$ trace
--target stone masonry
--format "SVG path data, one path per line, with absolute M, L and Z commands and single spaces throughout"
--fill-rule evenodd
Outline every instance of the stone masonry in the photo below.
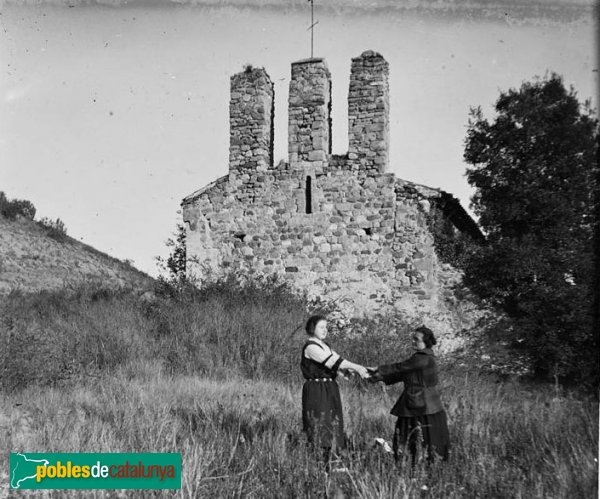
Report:
M 388 80 L 389 68 L 387 62 L 380 56 L 373 55 L 367 57 L 363 56 L 352 59 L 348 101 L 349 127 L 349 150 L 348 157 L 352 166 L 375 173 L 386 173 L 388 165 L 389 135 L 389 91 Z
M 264 69 L 249 68 L 231 78 L 229 174 L 186 197 L 182 203 L 187 240 L 188 273 L 200 278 L 220 275 L 234 269 L 281 275 L 298 288 L 345 305 L 348 315 L 361 316 L 396 308 L 412 317 L 436 309 L 443 269 L 435 253 L 432 234 L 427 221 L 432 209 L 436 206 L 457 231 L 481 236 L 475 224 L 454 197 L 440 190 L 414 184 L 387 173 L 389 158 L 389 101 L 388 64 L 380 54 L 368 50 L 352 61 L 348 101 L 349 148 L 347 156 L 331 155 L 331 78 L 325 60 L 316 58 L 293 63 L 289 92 L 289 161 L 273 165 L 273 84 Z

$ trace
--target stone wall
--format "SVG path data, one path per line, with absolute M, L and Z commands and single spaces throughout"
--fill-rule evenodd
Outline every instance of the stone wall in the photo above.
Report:
M 359 57 L 352 59 L 348 101 L 349 159 L 355 168 L 382 173 L 386 171 L 388 166 L 389 138 L 389 87 L 388 80 L 389 68 L 388 64 L 380 54 L 372 51 L 366 51 Z
M 306 213 L 305 175 L 302 171 L 290 169 L 285 163 L 265 173 L 253 199 L 242 206 L 226 177 L 187 198 L 184 203 L 183 217 L 187 225 L 187 253 L 200 259 L 191 263 L 189 272 L 199 277 L 218 274 L 233 268 L 280 274 L 311 294 L 324 294 L 333 299 L 352 300 L 357 315 L 384 310 L 402 297 L 409 300 L 416 311 L 422 300 L 436 300 L 435 267 L 437 263 L 426 221 L 429 200 L 412 185 L 398 179 L 392 174 L 377 174 L 361 178 L 349 171 L 333 170 L 316 176 L 312 185 L 312 213 Z
M 322 172 L 328 161 L 328 157 L 331 153 L 331 77 L 325 61 L 321 59 L 306 59 L 292 64 L 292 71 L 289 90 L 289 116 L 288 139 L 289 165 L 293 169 L 301 169 L 308 175 L 314 175 Z
M 268 75 L 264 69 L 247 67 L 244 71 L 233 76 L 230 83 L 231 94 L 230 105 L 230 135 L 229 164 L 231 181 L 249 182 L 257 172 L 263 172 L 273 165 L 273 149 L 274 87 Z
M 348 316 L 360 316 L 397 309 L 409 316 L 418 316 L 438 308 L 441 266 L 436 256 L 428 221 L 432 203 L 447 193 L 399 179 L 387 172 L 389 133 L 388 65 L 381 55 L 368 51 L 353 60 L 349 92 L 349 154 L 340 156 L 331 156 L 331 82 L 326 63 L 321 59 L 310 59 L 293 64 L 289 100 L 289 161 L 273 166 L 268 152 L 272 144 L 272 83 L 264 70 L 246 71 L 232 78 L 230 174 L 183 199 L 183 216 L 187 229 L 188 273 L 197 277 L 217 276 L 234 269 L 280 275 L 310 295 L 320 295 L 344 305 Z

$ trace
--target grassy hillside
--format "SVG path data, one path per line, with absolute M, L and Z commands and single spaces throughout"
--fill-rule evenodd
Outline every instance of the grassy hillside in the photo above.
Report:
M 95 283 L 107 288 L 128 287 L 143 289 L 153 286 L 153 279 L 130 265 L 111 257 L 65 235 L 50 231 L 38 223 L 22 217 L 12 220 L 0 216 L 0 295 L 5 294 L 15 289 L 26 291 L 36 291 L 76 286 L 86 283 Z
M 176 497 L 239 497 L 272 498 L 292 497 L 421 498 L 585 498 L 597 496 L 598 402 L 559 388 L 481 374 L 470 362 L 462 367 L 449 358 L 442 361 L 440 390 L 448 414 L 453 449 L 450 461 L 427 468 L 396 468 L 391 457 L 372 444 L 376 436 L 391 440 L 394 418 L 388 412 L 401 388 L 371 385 L 356 379 L 340 380 L 350 449 L 343 459 L 346 472 L 327 474 L 306 446 L 301 431 L 299 353 L 305 338 L 302 329 L 309 304 L 276 283 L 239 285 L 231 280 L 181 292 L 165 287 L 153 302 L 140 301 L 134 293 L 81 289 L 77 293 L 47 292 L 24 295 L 13 293 L 0 302 L 0 343 L 9 347 L 0 351 L 0 448 L 13 451 L 98 452 L 181 452 L 183 465 L 182 491 Z M 345 357 L 370 365 L 400 359 L 407 354 L 406 331 L 402 328 L 391 331 L 380 323 L 362 322 L 365 336 L 347 336 L 345 331 L 333 331 L 331 343 Z M 0 497 L 7 494 L 8 452 L 0 453 Z M 160 491 L 128 491 L 120 497 L 163 497 Z M 80 497 L 81 491 L 53 491 L 48 497 Z M 107 497 L 102 491 L 91 491 L 86 496 Z

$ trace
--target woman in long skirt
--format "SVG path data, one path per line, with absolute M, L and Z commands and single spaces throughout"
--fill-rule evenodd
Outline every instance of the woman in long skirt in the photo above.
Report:
M 308 441 L 324 450 L 324 458 L 328 463 L 331 452 L 337 453 L 344 445 L 344 426 L 342 404 L 338 385 L 336 381 L 338 371 L 343 370 L 357 373 L 363 378 L 368 378 L 368 373 L 365 367 L 346 360 L 332 350 L 325 340 L 327 336 L 327 322 L 324 316 L 314 316 L 309 318 L 306 325 L 306 331 L 309 337 L 302 350 L 301 368 L 305 381 L 302 392 L 302 410 L 303 430 L 307 435 Z
M 448 459 L 450 446 L 447 419 L 436 386 L 438 382 L 438 368 L 432 349 L 436 342 L 433 332 L 424 325 L 415 330 L 412 336 L 412 343 L 415 353 L 408 359 L 402 362 L 380 366 L 375 369 L 370 369 L 370 381 L 382 381 L 387 385 L 404 381 L 404 391 L 390 412 L 397 417 L 393 442 L 394 454 L 398 461 L 404 451 L 411 453 L 413 465 L 421 450 L 425 453 L 430 462 L 438 456 L 444 460 Z

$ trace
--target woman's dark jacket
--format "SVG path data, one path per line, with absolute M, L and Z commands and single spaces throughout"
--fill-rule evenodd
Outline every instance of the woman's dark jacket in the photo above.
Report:
M 379 366 L 377 370 L 376 379 L 384 381 L 387 386 L 401 381 L 404 382 L 404 391 L 392 409 L 390 414 L 400 417 L 410 417 L 436 413 L 443 410 L 439 394 L 435 386 L 438 382 L 438 370 L 434 354 L 431 349 L 425 349 L 417 352 L 408 359 L 402 362 Z

